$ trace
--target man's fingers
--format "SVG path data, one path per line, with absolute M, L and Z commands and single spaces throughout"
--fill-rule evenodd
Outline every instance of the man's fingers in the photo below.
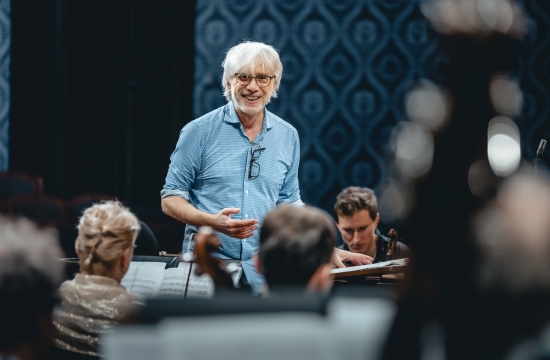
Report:
M 251 226 L 247 224 L 247 226 L 237 226 L 237 227 L 233 225 L 228 226 L 225 233 L 230 236 L 235 238 L 244 239 L 250 237 L 254 235 L 254 231 L 258 229 L 258 225 L 255 224 Z M 253 220 L 254 224 L 257 221 Z
M 220 213 L 227 216 L 234 214 L 236 214 L 240 212 L 240 209 L 238 208 L 224 208 Z
M 367 265 L 372 263 L 372 257 L 362 254 L 354 253 L 340 249 L 336 249 L 333 258 L 333 263 L 339 267 L 345 267 L 342 263 L 344 261 L 348 261 L 355 265 Z
M 373 258 L 369 256 L 368 255 L 366 259 L 361 259 L 360 261 L 361 263 L 366 265 L 367 264 L 372 264 Z
M 358 257 L 350 260 L 356 265 L 363 265 L 372 264 L 372 257 L 365 255 L 360 255 L 362 256 L 356 256 Z
M 243 239 L 249 238 L 253 236 L 255 234 L 252 232 L 237 232 L 239 233 L 235 233 L 227 234 L 230 236 L 234 238 Z
M 245 239 L 252 237 L 255 234 L 251 233 L 247 233 L 245 234 L 244 234 L 240 237 L 238 238 Z
M 236 238 L 245 238 L 250 237 L 254 235 L 254 231 L 257 230 L 257 226 L 252 228 L 238 229 L 228 229 L 225 233 L 230 236 Z
M 346 259 L 345 257 L 343 260 L 347 260 L 352 262 L 352 263 L 356 265 L 360 265 L 362 264 L 364 265 L 371 264 L 373 259 L 369 256 L 361 254 L 355 253 L 348 255 Z
M 254 227 L 255 230 L 259 227 L 256 225 L 258 221 L 254 219 L 250 219 L 252 220 L 232 220 L 227 223 L 228 227 L 228 228 L 233 229 L 239 230 L 240 231 L 246 228 L 250 228 Z
M 335 252 L 332 257 L 332 261 L 336 267 L 340 268 L 344 268 L 345 266 L 339 257 L 338 257 Z
M 357 266 L 362 265 L 367 265 L 372 264 L 372 261 L 368 260 L 360 260 L 362 261 L 355 260 L 351 260 L 353 264 Z

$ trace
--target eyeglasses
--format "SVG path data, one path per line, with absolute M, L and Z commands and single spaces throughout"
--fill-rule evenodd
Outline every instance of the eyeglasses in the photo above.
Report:
M 248 179 L 254 179 L 258 177 L 260 173 L 260 164 L 256 161 L 260 156 L 262 152 L 267 148 L 262 148 L 259 144 L 253 143 L 251 145 L 251 157 L 250 161 Z
M 251 76 L 247 74 L 243 73 L 235 73 L 236 79 L 237 79 L 237 83 L 241 85 L 247 85 L 252 81 L 250 80 L 255 79 L 258 86 L 261 87 L 266 87 L 270 85 L 271 81 L 276 76 L 261 75 L 255 76 Z

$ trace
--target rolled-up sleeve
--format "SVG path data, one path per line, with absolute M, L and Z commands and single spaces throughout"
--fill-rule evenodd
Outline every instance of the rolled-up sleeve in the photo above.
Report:
M 290 204 L 294 206 L 303 206 L 304 204 L 301 200 L 299 188 L 298 173 L 300 158 L 300 147 L 299 138 L 296 130 L 293 129 L 292 144 L 291 144 L 293 151 L 293 159 L 290 167 L 285 177 L 283 184 L 279 193 L 279 197 L 276 205 L 285 204 Z
M 172 196 L 176 196 L 181 197 L 189 201 L 189 193 L 200 167 L 202 153 L 202 140 L 201 129 L 195 122 L 191 122 L 182 129 L 175 149 L 170 158 L 170 163 L 164 186 L 161 192 L 161 198 Z
M 181 197 L 188 201 L 189 201 L 189 192 L 187 191 L 176 190 L 170 189 L 164 189 L 164 187 L 161 191 L 161 198 L 171 197 L 172 196 L 176 196 Z

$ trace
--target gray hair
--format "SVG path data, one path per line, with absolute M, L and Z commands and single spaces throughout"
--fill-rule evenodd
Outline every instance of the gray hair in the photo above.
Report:
M 283 67 L 278 52 L 274 47 L 258 42 L 245 41 L 229 49 L 224 60 L 221 65 L 224 69 L 222 81 L 223 94 L 229 102 L 231 99 L 231 95 L 227 85 L 231 80 L 235 73 L 242 73 L 253 74 L 256 68 L 260 67 L 268 75 L 272 74 L 276 77 L 273 79 L 275 90 L 272 96 L 276 99 L 282 75 Z
M 52 229 L 40 230 L 31 221 L 24 219 L 8 219 L 0 217 L 0 351 L 16 347 L 22 342 L 41 336 L 41 331 L 37 324 L 37 319 L 44 315 L 50 315 L 57 300 L 57 290 L 63 278 L 63 264 L 60 260 L 63 256 L 58 243 L 56 231 Z

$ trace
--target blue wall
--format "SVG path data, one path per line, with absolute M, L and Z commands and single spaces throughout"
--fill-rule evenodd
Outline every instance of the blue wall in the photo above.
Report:
M 300 171 L 300 185 L 303 201 L 330 210 L 337 194 L 343 187 L 351 185 L 368 186 L 378 191 L 390 175 L 388 142 L 391 131 L 397 123 L 406 120 L 403 103 L 404 95 L 415 80 L 427 78 L 438 83 L 445 79 L 448 62 L 439 44 L 438 35 L 431 28 L 420 12 L 417 1 L 407 0 L 240 0 L 198 0 L 195 27 L 195 61 L 194 112 L 195 118 L 224 104 L 220 82 L 222 73 L 221 64 L 226 50 L 243 40 L 261 41 L 275 46 L 280 52 L 284 68 L 279 98 L 272 101 L 268 108 L 296 127 L 300 135 L 302 149 Z M 530 31 L 510 66 L 513 75 L 519 79 L 525 92 L 524 114 L 518 122 L 522 135 L 524 157 L 531 160 L 541 137 L 548 138 L 550 132 L 547 127 L 549 106 L 550 59 L 548 55 L 550 10 L 546 2 L 527 0 L 520 3 L 530 15 Z
M 10 98 L 10 88 L 9 84 L 10 72 L 11 21 L 10 15 L 11 11 L 10 0 L 0 0 L 0 171 L 4 171 L 8 169 L 9 163 L 9 154 L 8 150 L 9 138 L 9 120 Z

